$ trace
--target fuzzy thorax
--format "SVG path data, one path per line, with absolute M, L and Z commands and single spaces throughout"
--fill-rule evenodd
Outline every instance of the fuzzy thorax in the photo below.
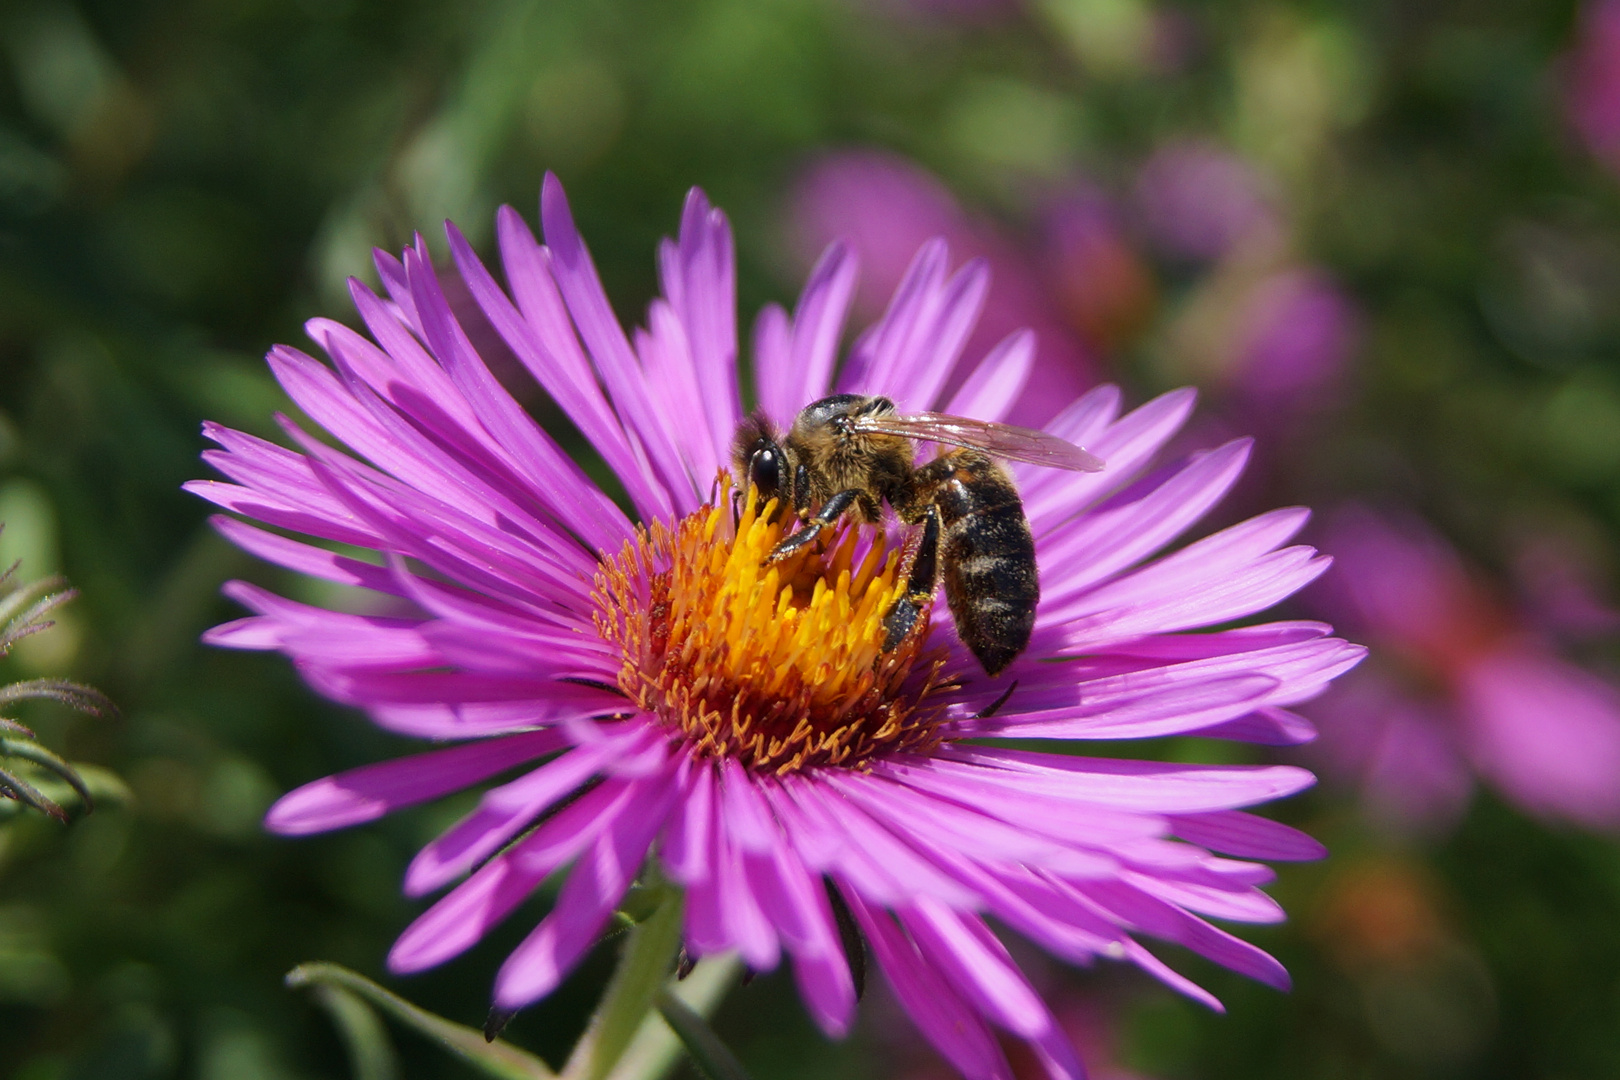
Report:
M 718 499 L 668 527 L 657 522 L 601 565 L 594 584 L 597 630 L 622 653 L 618 687 L 639 706 L 658 717 L 698 756 L 729 757 L 756 772 L 780 774 L 817 766 L 859 768 L 879 753 L 930 749 L 936 742 L 937 711 L 924 702 L 940 685 L 941 659 L 923 650 L 928 628 L 927 614 L 897 648 L 884 652 L 884 617 L 905 590 L 903 559 L 878 530 L 850 526 L 776 564 L 765 561 L 796 519 L 787 514 L 776 520 L 774 501 L 757 511 L 750 497 L 734 512 L 729 476 L 722 473 Z

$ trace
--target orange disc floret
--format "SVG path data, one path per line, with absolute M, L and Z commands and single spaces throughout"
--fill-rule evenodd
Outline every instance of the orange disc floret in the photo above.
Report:
M 593 592 L 598 630 L 624 656 L 618 681 L 624 694 L 661 719 L 700 756 L 731 757 L 752 770 L 779 774 L 815 766 L 859 767 L 881 752 L 927 749 L 936 743 L 936 712 L 923 702 L 940 684 L 941 659 L 924 653 L 927 617 L 896 647 L 885 652 L 884 617 L 905 591 L 902 556 L 875 531 L 849 527 L 774 564 L 766 560 L 796 518 L 776 515 L 774 502 L 757 509 L 749 498 L 739 515 L 731 509 L 730 478 L 722 473 L 718 499 L 671 526 L 653 524 L 598 569 Z

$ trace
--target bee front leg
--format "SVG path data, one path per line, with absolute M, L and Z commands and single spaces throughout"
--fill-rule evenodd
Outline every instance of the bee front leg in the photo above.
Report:
M 936 588 L 938 567 L 938 548 L 941 529 L 939 511 L 931 504 L 924 513 L 922 535 L 907 580 L 906 593 L 894 603 L 884 619 L 886 635 L 883 651 L 891 651 L 898 647 L 913 630 L 932 599 Z
M 823 529 L 833 524 L 854 504 L 862 493 L 856 489 L 848 489 L 836 493 L 828 499 L 817 514 L 806 521 L 803 527 L 780 542 L 765 560 L 766 564 L 777 562 L 788 557 L 816 540 Z

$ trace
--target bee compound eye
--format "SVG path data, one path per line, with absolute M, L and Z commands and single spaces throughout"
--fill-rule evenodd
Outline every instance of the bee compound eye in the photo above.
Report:
M 767 498 L 774 496 L 778 493 L 781 479 L 781 470 L 780 455 L 774 447 L 767 446 L 756 450 L 750 457 L 748 471 L 748 480 L 760 495 Z

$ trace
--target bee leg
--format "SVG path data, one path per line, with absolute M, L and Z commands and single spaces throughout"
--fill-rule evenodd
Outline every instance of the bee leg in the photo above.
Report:
M 941 526 L 938 509 L 931 504 L 924 513 L 922 535 L 909 573 L 905 595 L 896 601 L 884 619 L 886 634 L 883 650 L 891 651 L 899 646 L 914 628 L 932 599 L 937 584 L 938 549 Z
M 801 463 L 795 469 L 793 489 L 794 508 L 802 522 L 809 517 L 809 500 L 810 482 L 808 469 L 805 464 Z
M 856 502 L 861 493 L 858 489 L 849 489 L 836 493 L 830 497 L 817 515 L 807 520 L 803 527 L 779 543 L 766 559 L 766 564 L 780 561 L 816 540 L 822 529 L 834 524 L 843 513 Z

